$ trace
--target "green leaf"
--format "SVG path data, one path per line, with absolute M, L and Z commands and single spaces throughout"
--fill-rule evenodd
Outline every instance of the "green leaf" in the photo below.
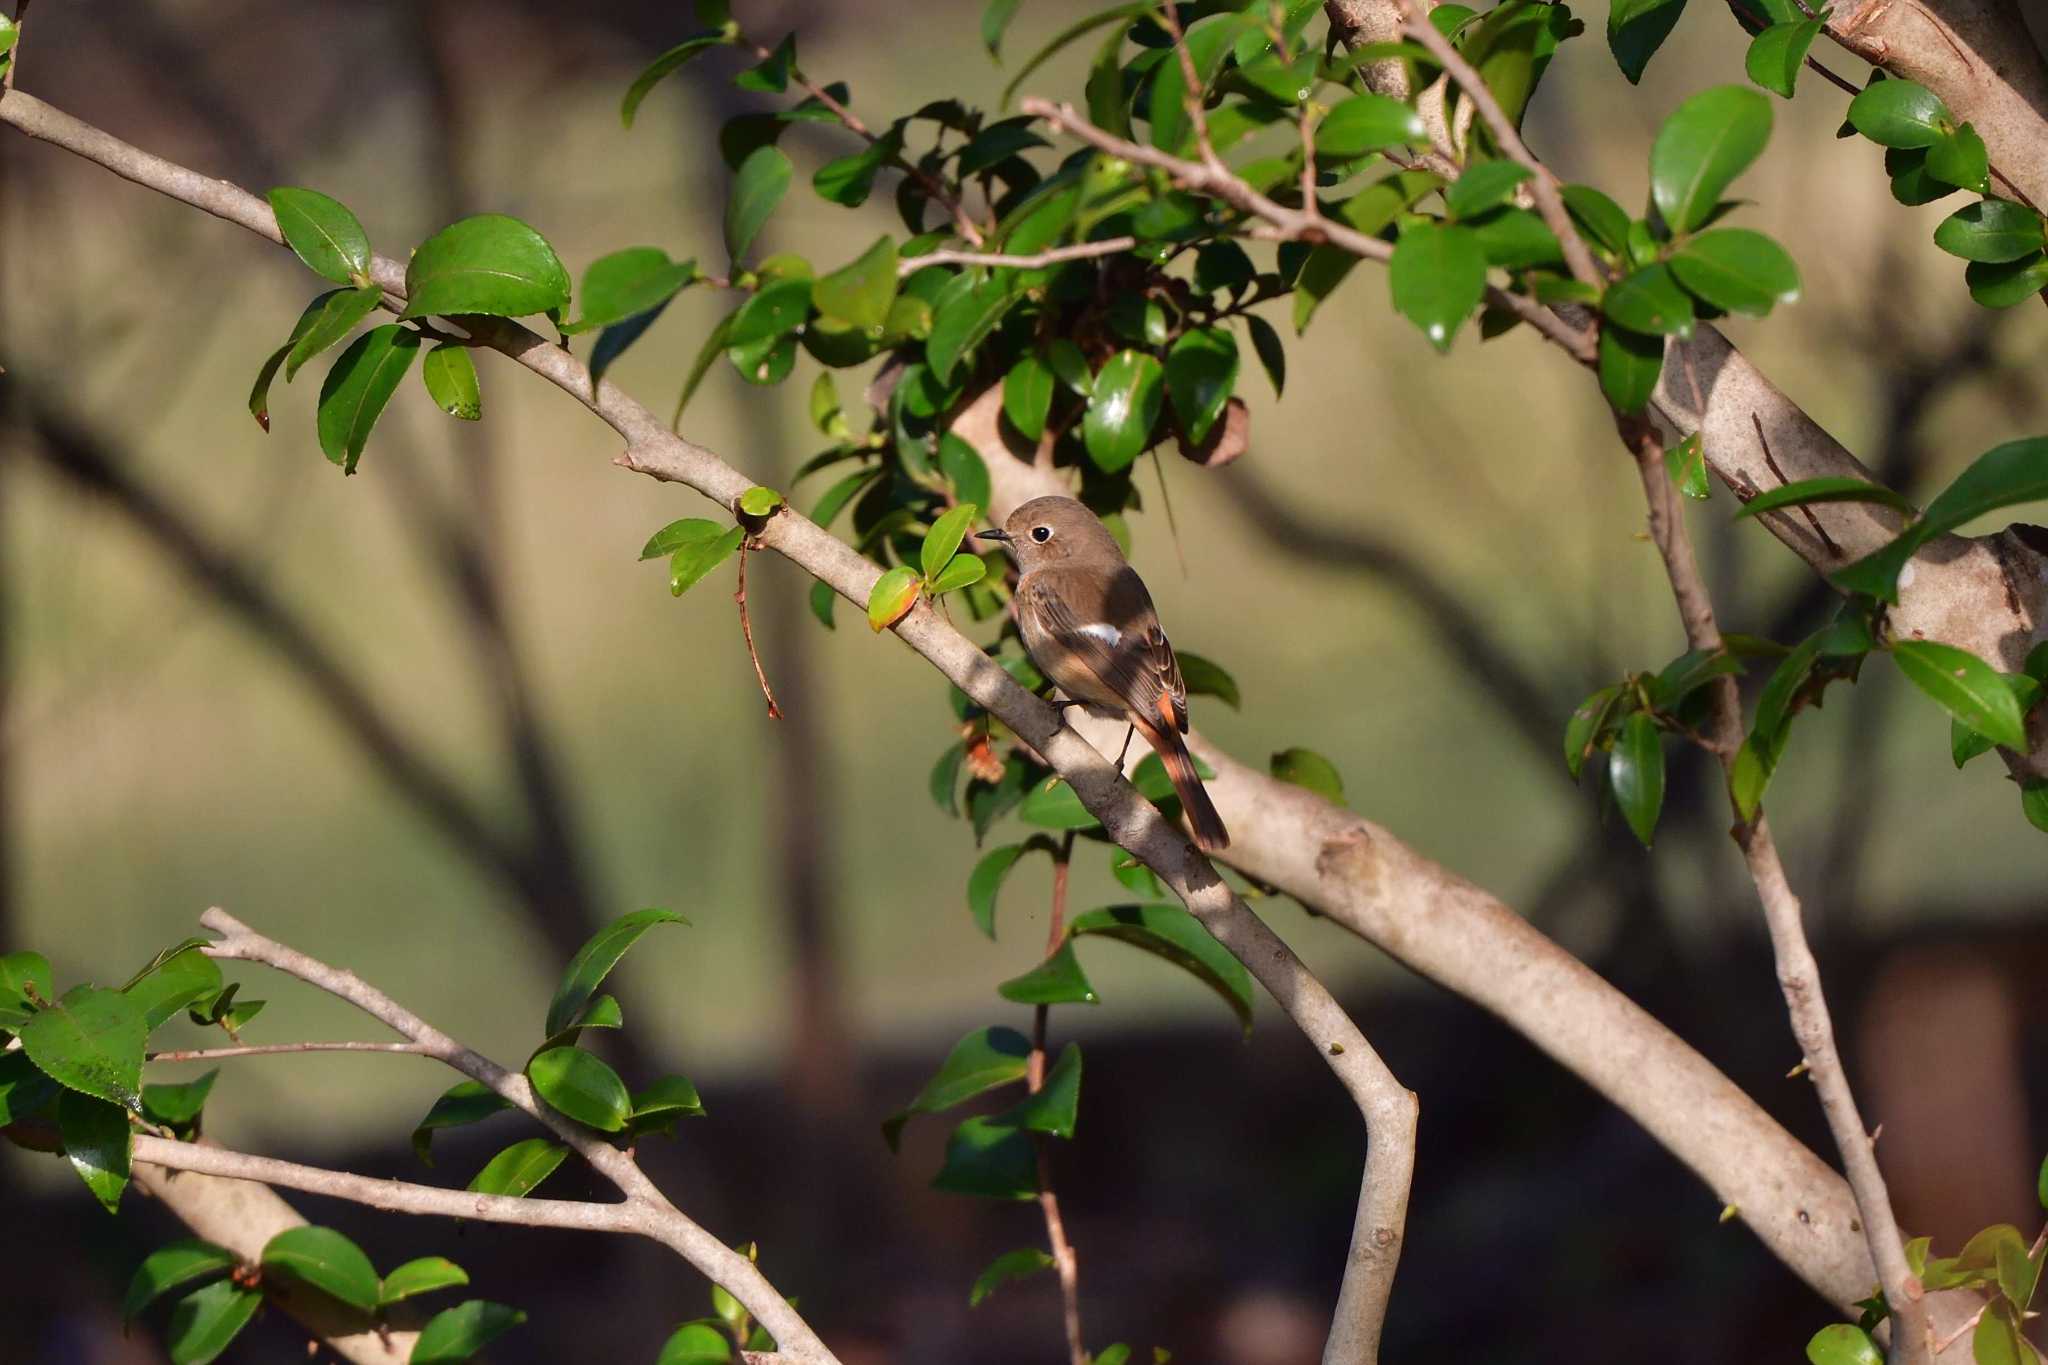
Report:
M 645 545 L 639 555 L 641 561 L 672 555 L 679 550 L 701 542 L 718 539 L 728 529 L 718 522 L 703 518 L 684 518 L 670 523 L 654 534 Z
M 1807 1342 L 1806 1355 L 1811 1365 L 1883 1365 L 1884 1357 L 1868 1334 L 1853 1324 L 1835 1323 L 1821 1329 Z
M 728 558 L 737 550 L 744 536 L 743 528 L 733 526 L 715 538 L 689 543 L 671 555 L 670 572 L 670 589 L 673 596 L 680 596 Z
M 1565 761 L 1570 776 L 1576 781 L 1580 777 L 1584 763 L 1593 750 L 1606 720 L 1622 690 L 1619 685 L 1600 689 L 1592 694 L 1576 708 L 1567 723 L 1564 734 Z
M 780 93 L 786 90 L 795 61 L 795 35 L 792 31 L 757 65 L 734 76 L 733 83 L 737 88 L 762 93 Z
M 142 1007 L 120 992 L 80 985 L 29 1018 L 17 1032 L 24 1051 L 39 1070 L 70 1090 L 95 1097 L 132 1111 L 139 1109 L 141 1064 L 149 1030 Z
M 621 323 L 656 310 L 696 278 L 695 260 L 673 262 L 665 251 L 654 247 L 631 247 L 599 257 L 585 271 L 582 282 L 580 319 L 561 328 L 565 334 L 573 334 Z
M 929 582 L 929 592 L 935 597 L 967 587 L 979 582 L 987 575 L 988 565 L 983 559 L 970 553 L 962 553 L 957 555 L 943 567 L 939 574 Z
M 1743 661 L 1726 647 L 1714 650 L 1692 649 L 1679 656 L 1648 681 L 1646 689 L 1650 704 L 1661 711 L 1671 709 L 1694 691 L 1719 677 L 1743 673 Z
M 1670 266 L 1658 262 L 1638 270 L 1609 287 L 1602 299 L 1602 311 L 1616 323 L 1638 333 L 1691 336 L 1694 323 L 1694 311 L 1691 298 L 1679 285 Z
M 920 559 L 926 581 L 934 579 L 940 571 L 948 566 L 977 517 L 980 509 L 972 503 L 962 503 L 938 517 L 922 542 Z
M 109 1214 L 116 1212 L 129 1180 L 131 1132 L 127 1113 L 118 1106 L 69 1089 L 59 1096 L 57 1106 L 58 1129 L 68 1161 Z
M 990 1264 L 977 1278 L 970 1292 L 970 1307 L 977 1307 L 1003 1284 L 1022 1279 L 1054 1266 L 1054 1259 L 1043 1250 L 1035 1247 L 1028 1247 L 1005 1253 Z
M 1147 12 L 1149 4 L 1137 3 L 1124 4 L 1080 19 L 1059 32 L 1020 66 L 1002 92 L 997 104 L 1007 105 L 1020 87 L 1041 65 L 1078 38 L 1104 25 L 1127 22 Z
M 762 342 L 771 342 L 803 325 L 811 305 L 812 281 L 797 278 L 780 280 L 765 285 L 735 312 L 726 339 L 731 346 L 740 347 Z
M 1811 46 L 1825 25 L 1825 15 L 1813 18 L 1773 24 L 1765 28 L 1752 39 L 1745 61 L 1745 70 L 1753 82 L 1787 99 L 1793 98 L 1797 79 Z
M 152 1032 L 195 1002 L 217 996 L 224 985 L 218 965 L 202 951 L 205 940 L 188 940 L 159 954 L 124 987 L 122 993 L 143 1012 L 146 1029 Z
M 1847 112 L 1847 121 L 1861 134 L 1890 149 L 1932 148 L 1953 126 L 1953 117 L 1937 95 L 1915 82 L 1894 78 L 1875 82 L 1852 99 Z
M 989 170 L 1001 162 L 1025 150 L 1051 145 L 1047 140 L 1032 130 L 1032 118 L 1019 117 L 990 124 L 977 134 L 960 150 L 954 173 L 963 181 Z
M 1068 941 L 1036 968 L 1000 984 L 997 989 L 1002 997 L 1017 1003 L 1028 1004 L 1099 1003 L 1099 998 L 1086 977 L 1073 951 L 1072 942 Z
M 1007 282 L 995 276 L 975 284 L 969 274 L 963 272 L 939 297 L 926 347 L 927 364 L 934 379 L 943 384 L 953 381 L 955 367 L 985 339 L 1016 301 Z
M 1976 517 L 2005 506 L 2048 497 L 2048 438 L 2036 437 L 2004 443 L 1984 453 L 1928 505 L 1925 514 L 1892 543 L 1830 575 L 1830 581 L 1845 589 L 1897 602 L 1897 574 L 1919 546 L 1937 536 L 1953 531 Z
M 1510 201 L 1516 188 L 1531 177 L 1531 170 L 1515 162 L 1498 160 L 1481 162 L 1468 168 L 1444 193 L 1445 211 L 1454 219 L 1469 219 L 1485 213 Z
M 827 630 L 836 629 L 833 618 L 836 596 L 829 584 L 820 581 L 813 584 L 809 593 L 809 603 L 812 613 Z
M 1599 245 L 1611 253 L 1619 255 L 1626 251 L 1629 220 L 1627 213 L 1607 195 L 1592 186 L 1569 184 L 1562 187 L 1560 192 L 1569 213 L 1577 225 Z
M 998 1117 L 996 1121 L 1032 1132 L 1040 1132 L 1068 1140 L 1072 1138 L 1076 1127 L 1078 1099 L 1082 1075 L 1082 1056 L 1077 1044 L 1069 1043 L 1046 1077 L 1041 1089 Z
M 369 285 L 358 288 L 331 291 L 314 300 L 319 306 L 304 329 L 295 329 L 294 340 L 287 349 L 284 371 L 287 382 L 291 382 L 300 368 L 309 360 L 338 343 L 380 304 L 383 294 L 379 286 Z
M 1933 241 L 1943 250 L 1968 261 L 2000 264 L 2017 260 L 2041 250 L 2044 245 L 2044 224 L 2040 215 L 2025 207 L 2003 199 L 1989 198 L 1959 210 L 1937 226 Z
M 1859 479 L 1843 476 L 1830 476 L 1797 481 L 1759 494 L 1743 505 L 1736 515 L 1737 520 L 1788 507 L 1834 501 L 1856 501 L 1879 503 L 1913 517 L 1917 511 L 1910 500 L 1888 488 Z
M 566 309 L 570 299 L 570 278 L 549 243 L 528 224 L 507 215 L 483 214 L 461 219 L 431 236 L 415 252 L 407 268 L 407 306 L 402 318 L 472 314 L 513 317 Z
M 189 1128 L 199 1117 L 218 1075 L 217 1068 L 190 1082 L 178 1084 L 145 1084 L 142 1089 L 143 1115 L 153 1122 L 179 1130 Z
M 1028 439 L 1036 441 L 1042 437 L 1051 405 L 1055 375 L 1048 361 L 1035 352 L 1026 352 L 1006 373 L 1003 386 L 1003 410 L 1014 428 Z
M 1631 830 L 1645 847 L 1651 847 L 1664 796 L 1665 772 L 1661 733 L 1650 714 L 1639 711 L 1630 714 L 1622 725 L 1621 734 L 1609 758 L 1608 773 L 1610 788 Z
M 165 1336 L 171 1365 L 207 1365 L 224 1352 L 264 1302 L 261 1292 L 241 1287 L 230 1280 L 221 1280 L 200 1289 L 181 1300 L 173 1313 Z
M 10 1124 L 40 1111 L 63 1092 L 62 1087 L 39 1071 L 26 1055 L 18 1051 L 0 1053 L 0 1127 Z
M 988 938 L 995 940 L 995 918 L 998 894 L 1003 882 L 1014 865 L 1029 848 L 1024 843 L 1000 846 L 983 855 L 972 870 L 967 883 L 968 907 L 977 925 Z
M 706 32 L 693 35 L 663 53 L 639 73 L 623 97 L 620 113 L 623 126 L 629 129 L 632 125 L 639 107 L 653 87 L 704 51 L 727 41 L 722 33 Z
M 726 349 L 726 340 L 738 309 L 721 319 L 705 337 L 687 375 L 676 406 L 675 421 L 679 423 L 683 412 L 715 360 Z
M 422 361 L 422 377 L 431 398 L 446 413 L 461 420 L 476 421 L 481 417 L 480 386 L 469 347 L 454 343 L 442 343 L 431 349 Z
M 267 198 L 286 243 L 311 271 L 338 284 L 366 285 L 372 254 L 366 232 L 354 214 L 338 201 L 307 188 L 281 187 L 270 190 Z
M 1232 675 L 1205 656 L 1183 652 L 1178 655 L 1183 681 L 1190 695 L 1213 695 L 1234 709 L 1241 709 L 1241 697 L 1238 686 Z
M 2023 1336 L 2014 1318 L 2000 1306 L 1993 1304 L 1982 1314 L 1972 1335 L 1971 1353 L 1976 1365 L 2038 1365 L 2039 1357 Z
M 631 1111 L 631 1101 L 625 1085 L 614 1070 L 593 1054 L 574 1047 L 555 1047 L 541 1051 L 528 1061 L 526 1071 L 537 1094 L 552 1108 L 591 1127 L 612 1133 L 622 1130 Z
M 150 1254 L 137 1269 L 128 1286 L 121 1309 L 124 1322 L 132 1320 L 165 1293 L 198 1280 L 219 1276 L 234 1268 L 239 1260 L 234 1253 L 222 1247 L 200 1239 L 184 1239 L 167 1245 Z
M 1668 266 L 1680 284 L 1705 301 L 1722 310 L 1763 317 L 1777 304 L 1797 302 L 1802 286 L 1796 265 L 1782 247 L 1764 234 L 1744 229 L 1718 229 L 1695 236 L 1674 253 Z
M 1236 341 L 1226 328 L 1214 326 L 1188 329 L 1175 341 L 1167 357 L 1164 374 L 1166 388 L 1182 427 L 1191 441 L 1198 443 L 1206 439 L 1234 389 L 1238 372 L 1239 357 Z
M 1181 967 L 1214 990 L 1237 1016 L 1243 1030 L 1252 1028 L 1253 1000 L 1252 983 L 1246 968 L 1190 913 L 1177 903 L 1161 903 L 1116 905 L 1076 915 L 1068 931 L 1071 939 L 1094 934 L 1125 942 Z
M 689 924 L 688 920 L 673 911 L 655 908 L 633 912 L 610 922 L 582 945 L 569 963 L 549 1005 L 544 1030 L 549 1036 L 560 1032 L 572 1022 L 618 962 L 648 930 L 662 924 Z
M 883 325 L 897 294 L 898 251 L 893 238 L 884 235 L 851 264 L 817 280 L 811 287 L 811 299 L 821 314 L 858 328 L 877 328 Z
M 1902 673 L 1957 720 L 2002 745 L 2024 752 L 2027 747 L 2024 722 L 2016 698 L 1998 671 L 1968 651 L 1929 640 L 1899 640 L 1890 649 Z
M 411 1135 L 411 1144 L 420 1161 L 431 1165 L 431 1146 L 433 1133 L 441 1128 L 471 1124 L 510 1107 L 510 1102 L 480 1082 L 467 1080 L 452 1087 L 438 1098 Z
M 462 1268 L 441 1256 L 426 1256 L 401 1264 L 382 1279 L 379 1291 L 380 1308 L 426 1293 L 468 1284 L 470 1279 Z
M 479 1300 L 471 1300 L 435 1315 L 422 1330 L 409 1357 L 410 1365 L 446 1365 L 469 1360 L 476 1352 L 526 1319 L 525 1312 L 501 1304 Z
M 676 1124 L 684 1117 L 702 1117 L 706 1112 L 695 1085 L 685 1076 L 669 1074 L 634 1096 L 628 1131 L 636 1135 L 646 1133 L 673 1133 Z
M 1340 806 L 1345 803 L 1342 779 L 1335 765 L 1321 755 L 1307 748 L 1295 747 L 1272 754 L 1269 766 L 1270 773 L 1278 779 L 1311 790 Z
M 1448 351 L 1459 326 L 1471 315 L 1484 295 L 1487 264 L 1483 245 L 1469 228 L 1421 223 L 1401 235 L 1389 264 L 1389 279 L 1393 306 L 1418 326 L 1438 351 Z
M 496 1154 L 466 1186 L 467 1190 L 483 1194 L 525 1197 L 559 1166 L 568 1154 L 567 1145 L 546 1138 L 536 1137 L 516 1142 Z
M 1703 225 L 1715 210 L 1729 184 L 1757 158 L 1767 141 L 1773 124 L 1771 107 L 1765 96 L 1749 88 L 1731 85 L 1712 88 L 1685 100 L 1664 123 L 1654 142 L 1651 157 L 1652 198 L 1664 221 L 1676 232 L 1689 232 Z
M 1667 448 L 1664 456 L 1667 473 L 1685 497 L 1704 501 L 1711 496 L 1711 485 L 1704 457 L 1703 445 L 1699 432 L 1695 431 L 1683 440 Z
M 793 175 L 793 167 L 788 157 L 777 148 L 771 145 L 759 147 L 749 154 L 739 167 L 726 206 L 724 221 L 724 239 L 730 259 L 742 261 L 761 229 L 787 191 Z
M 1084 445 L 1092 461 L 1105 473 L 1115 473 L 1130 466 L 1148 445 L 1163 402 L 1163 370 L 1158 360 L 1147 353 L 1126 348 L 1110 358 L 1096 375 L 1083 420 Z
M 1649 61 L 1666 39 L 1685 8 L 1686 0 L 1611 0 L 1607 32 L 1608 44 L 1619 68 L 1632 84 L 1638 83 Z
M 883 1136 L 893 1151 L 897 1149 L 903 1124 L 913 1115 L 941 1112 L 981 1094 L 1025 1078 L 1032 1044 L 1023 1034 L 1005 1027 L 988 1027 L 969 1033 L 956 1044 L 940 1067 L 910 1103 L 882 1125 Z
M 2044 1209 L 2048 1209 L 2048 1157 L 2045 1156 L 2037 1178 L 2037 1199 Z
M 1953 132 L 1943 136 L 1927 149 L 1924 167 L 1927 175 L 1939 182 L 1959 187 L 1981 195 L 1988 193 L 1988 152 L 1982 139 L 1971 124 L 1965 122 Z
M 2048 288 L 2048 253 L 2036 252 L 2007 263 L 1973 263 L 1966 268 L 1965 281 L 1973 300 L 1983 307 L 1998 309 L 2013 307 L 2027 302 Z
M 1995 748 L 1995 742 L 1958 720 L 1951 719 L 1951 754 L 1954 765 L 1960 770 L 1972 759 Z M 2040 682 L 2025 674 L 2000 674 L 2013 693 L 2020 712 L 2023 717 L 2040 701 L 2044 690 Z
M 989 1117 L 977 1116 L 958 1124 L 949 1141 L 944 1164 L 932 1187 L 949 1192 L 999 1199 L 1024 1200 L 1034 1198 L 1038 1191 L 1036 1149 L 1029 1133 Z
M 1624 413 L 1639 413 L 1647 406 L 1654 392 L 1662 367 L 1665 345 L 1663 337 L 1643 335 L 1618 326 L 1603 326 L 1600 332 L 1598 348 L 1598 369 L 1602 393 L 1615 408 Z
M 1172 154 L 1186 149 L 1192 137 L 1192 126 L 1187 109 L 1189 94 L 1188 76 L 1178 53 L 1169 55 L 1153 69 L 1148 105 L 1151 143 Z M 1191 22 L 1184 31 L 1184 48 L 1195 75 L 1197 101 L 1204 98 L 1221 62 L 1244 27 L 1245 19 L 1234 15 L 1209 15 Z
M 317 427 L 321 446 L 328 459 L 352 475 L 374 425 L 420 349 L 420 334 L 396 324 L 384 324 L 361 335 L 344 351 L 325 378 L 318 403 Z
M 303 1282 L 364 1313 L 373 1313 L 378 1305 L 379 1279 L 369 1259 L 353 1241 L 333 1229 L 307 1225 L 287 1229 L 273 1237 L 265 1246 L 260 1260 L 266 1274 L 281 1274 Z
M 22 951 L 0 955 L 0 1028 L 16 1029 L 39 1004 L 50 1002 L 56 998 L 52 969 L 47 959 L 37 952 Z
M 1286 367 L 1285 347 L 1277 331 L 1263 318 L 1253 315 L 1245 315 L 1244 320 L 1256 353 L 1267 373 L 1277 398 L 1284 390 Z
M 1319 158 L 1346 159 L 1422 141 L 1427 133 L 1419 113 L 1408 104 L 1384 95 L 1369 93 L 1352 96 L 1337 103 L 1313 130 L 1314 149 Z
M 1019 5 L 1020 0 L 988 0 L 982 14 L 981 29 L 983 41 L 992 59 L 999 61 L 1002 38 Z
M 731 1360 L 731 1347 L 725 1335 L 715 1326 L 707 1322 L 692 1322 L 679 1327 L 665 1343 L 655 1365 L 727 1365 Z
M 879 632 L 892 626 L 911 610 L 923 586 L 917 571 L 907 566 L 897 566 L 883 573 L 870 591 L 867 612 L 871 630 Z
M 737 501 L 738 513 L 758 520 L 765 518 L 784 505 L 783 495 L 777 490 L 756 484 L 744 491 Z

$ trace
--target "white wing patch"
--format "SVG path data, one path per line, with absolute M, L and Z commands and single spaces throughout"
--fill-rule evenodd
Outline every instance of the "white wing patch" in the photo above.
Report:
M 1079 633 L 1096 639 L 1112 649 L 1119 645 L 1121 638 L 1121 631 L 1113 625 L 1106 623 L 1091 623 L 1077 628 Z

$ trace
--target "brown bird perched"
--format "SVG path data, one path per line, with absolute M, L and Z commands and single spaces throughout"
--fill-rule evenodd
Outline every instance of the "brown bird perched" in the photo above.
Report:
M 1011 514 L 1003 529 L 980 532 L 977 538 L 1007 543 L 1021 574 L 1014 598 L 1015 614 L 1024 645 L 1035 663 L 1071 703 L 1085 706 L 1091 714 L 1126 721 L 1160 756 L 1200 848 L 1212 852 L 1229 847 L 1229 836 L 1202 783 L 1181 737 L 1189 727 L 1186 687 L 1145 585 L 1124 557 L 1108 528 L 1078 500 L 1048 495 L 1024 503 Z

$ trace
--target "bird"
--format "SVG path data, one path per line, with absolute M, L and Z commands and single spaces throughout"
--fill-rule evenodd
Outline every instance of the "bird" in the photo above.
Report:
M 1041 496 L 1016 507 L 1002 528 L 979 531 L 977 538 L 1007 545 L 1021 573 L 1013 597 L 1014 614 L 1024 646 L 1035 664 L 1066 698 L 1062 705 L 1081 705 L 1092 715 L 1124 721 L 1158 753 L 1188 819 L 1196 845 L 1207 853 L 1227 849 L 1231 838 L 1205 789 L 1182 737 L 1189 728 L 1187 690 L 1174 652 L 1161 627 L 1149 592 L 1104 523 L 1077 499 L 1061 496 Z

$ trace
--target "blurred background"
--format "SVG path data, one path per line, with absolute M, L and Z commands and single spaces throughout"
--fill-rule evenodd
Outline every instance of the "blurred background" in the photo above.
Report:
M 11 133 L 0 142 L 0 946 L 47 953 L 61 981 L 121 979 L 213 905 L 370 979 L 467 1043 L 505 1059 L 531 1049 L 559 966 L 597 923 L 654 904 L 694 921 L 646 940 L 616 978 L 629 1026 L 609 1054 L 632 1081 L 684 1070 L 712 1111 L 646 1160 L 682 1206 L 727 1240 L 759 1239 L 764 1267 L 850 1362 L 1046 1362 L 1062 1349 L 1052 1278 L 1010 1287 L 970 1315 L 967 1286 L 994 1254 L 1043 1240 L 1037 1210 L 930 1192 L 949 1123 L 918 1120 L 893 1159 L 876 1134 L 964 1030 L 1027 1018 L 992 990 L 1038 958 L 1048 884 L 1042 861 L 1010 880 L 993 945 L 965 913 L 972 833 L 926 798 L 925 773 L 954 736 L 940 678 L 892 640 L 811 620 L 802 575 L 764 555 L 748 565 L 755 635 L 788 719 L 765 719 L 723 573 L 677 601 L 639 545 L 701 499 L 613 469 L 614 434 L 500 357 L 481 360 L 486 420 L 459 427 L 407 382 L 350 480 L 319 455 L 313 370 L 272 391 L 270 435 L 250 421 L 243 396 L 315 284 L 286 252 Z M 1198 699 L 1197 725 L 1246 760 L 1302 743 L 1336 761 L 1353 806 L 1499 895 L 1651 1009 L 1832 1161 L 1791 1037 L 1715 780 L 1682 757 L 1654 857 L 1562 772 L 1557 735 L 1581 695 L 1683 650 L 1630 467 L 1592 387 L 1525 331 L 1437 359 L 1361 269 L 1291 351 L 1285 401 L 1248 365 L 1253 451 L 1218 474 L 1166 456 L 1179 545 L 1156 512 L 1138 520 L 1135 553 L 1178 643 L 1234 671 L 1245 707 Z M 105 0 L 36 8 L 21 52 L 20 87 L 153 152 L 251 188 L 308 184 L 349 203 L 390 256 L 468 212 L 507 211 L 535 224 L 570 266 L 643 243 L 721 267 L 719 123 L 768 100 L 730 87 L 738 54 L 715 52 L 660 87 L 625 133 L 616 106 L 634 72 L 691 28 L 686 6 L 426 0 L 322 6 Z M 1513 1034 L 1287 901 L 1259 908 L 1343 997 L 1423 1106 L 1418 1181 L 1388 1340 L 1391 1357 L 1507 1360 L 1791 1358 L 1828 1313 L 1669 1157 Z M 2046 841 L 1988 760 L 1954 773 L 1945 718 L 1880 664 L 1802 723 L 1772 807 L 1852 1064 L 1881 1050 L 1899 1065 L 1857 1070 L 1906 1225 L 1946 1247 L 1987 1222 L 2037 1219 L 2028 1186 L 2048 1133 Z M 1092 1342 L 1169 1346 L 1178 1362 L 1283 1365 L 1318 1359 L 1363 1157 L 1360 1126 L 1320 1062 L 1267 1004 L 1249 1040 L 1195 981 L 1113 943 L 1083 952 L 1103 1004 L 1054 1012 L 1054 1039 L 1088 1046 L 1079 1135 L 1055 1163 Z M 1989 445 L 2048 427 L 2044 310 L 1976 311 L 1930 233 L 1947 209 L 1892 204 L 1874 146 L 1834 138 L 1844 98 L 1810 75 L 1740 192 L 1806 275 L 1798 306 L 1727 329 L 1764 370 L 1888 481 L 1924 497 Z M 530 1310 L 494 1361 L 651 1360 L 673 1324 L 706 1311 L 704 1284 L 656 1248 L 558 1233 L 408 1222 L 293 1197 L 388 1264 L 433 1250 L 467 1265 L 477 1293 Z M 433 1173 L 414 1165 L 404 1135 L 450 1079 L 413 1058 L 321 1056 L 227 1062 L 208 1132 L 244 1151 L 459 1184 L 508 1139 L 510 1120 L 444 1137 Z M 0 1170 L 5 1298 L 43 1362 L 158 1361 L 152 1330 L 122 1337 L 115 1307 L 133 1265 L 178 1229 L 139 1197 L 109 1220 L 59 1162 L 4 1148 Z M 1687 92 L 1741 77 L 1742 36 L 1717 6 L 1693 6 L 1640 90 L 1625 85 L 1595 34 L 1564 49 L 1532 110 L 1529 141 L 1563 173 L 1638 200 L 1654 126 Z M 931 99 L 996 91 L 973 5 L 739 3 L 736 17 L 761 42 L 798 29 L 801 66 L 878 125 Z M 1793 640 L 1823 619 L 1827 594 L 1720 491 L 1692 513 L 1727 628 Z M 822 445 L 802 417 L 809 359 L 783 389 L 753 390 L 717 364 L 683 430 L 770 485 Z M 611 376 L 664 412 L 723 298 L 683 294 Z M 896 224 L 887 195 L 846 211 L 797 188 L 763 240 L 835 264 Z M 339 1004 L 247 971 L 242 994 L 270 999 L 251 1040 L 371 1036 Z M 1033 0 L 1011 28 L 1012 65 L 1083 7 Z M 1124 899 L 1101 845 L 1081 844 L 1074 907 Z M 851 146 L 837 128 L 799 123 L 783 141 L 804 175 Z M 226 1360 L 298 1359 L 303 1338 L 272 1314 Z M 1029 81 L 1030 91 L 1077 97 L 1087 44 Z M 567 1166 L 549 1193 L 597 1193 Z

